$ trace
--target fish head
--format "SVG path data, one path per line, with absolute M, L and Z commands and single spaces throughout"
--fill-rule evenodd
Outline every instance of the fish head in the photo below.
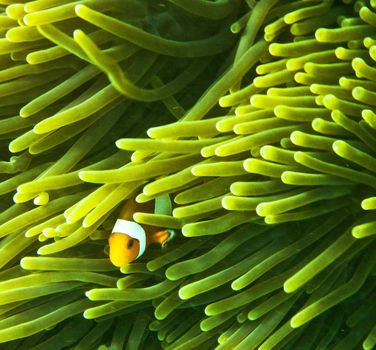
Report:
M 139 241 L 126 234 L 120 233 L 115 233 L 110 234 L 109 241 L 109 256 L 112 264 L 118 267 L 123 266 L 132 262 L 138 257 L 140 249 L 140 245 Z

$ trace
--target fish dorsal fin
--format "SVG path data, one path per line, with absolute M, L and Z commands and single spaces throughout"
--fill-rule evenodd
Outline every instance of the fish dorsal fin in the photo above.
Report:
M 155 198 L 155 208 L 154 212 L 155 214 L 166 215 L 171 215 L 172 213 L 172 205 L 171 200 L 168 194 L 163 194 Z

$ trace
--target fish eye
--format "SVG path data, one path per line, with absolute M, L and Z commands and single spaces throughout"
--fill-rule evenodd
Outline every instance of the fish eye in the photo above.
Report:
M 134 243 L 134 239 L 130 239 L 127 244 L 127 249 L 131 249 L 133 247 Z

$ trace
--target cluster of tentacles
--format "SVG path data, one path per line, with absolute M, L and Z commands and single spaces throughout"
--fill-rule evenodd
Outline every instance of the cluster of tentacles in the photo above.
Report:
M 376 195 L 376 1 L 288 0 L 163 0 L 38 0 L 29 2 L 0 0 L 0 207 L 0 349 L 166 349 L 170 350 L 209 349 L 286 349 L 372 349 L 376 343 L 375 275 Z M 125 199 L 133 197 L 144 203 L 168 192 L 175 205 L 172 216 L 137 212 L 133 219 L 139 223 L 175 229 L 179 235 L 164 247 L 150 247 L 142 258 L 118 270 L 108 262 L 107 239 Z

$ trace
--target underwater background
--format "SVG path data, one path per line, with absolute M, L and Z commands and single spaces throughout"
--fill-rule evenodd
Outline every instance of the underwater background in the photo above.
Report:
M 330 350 L 373 349 L 376 343 L 375 263 L 376 259 L 376 0 L 215 0 L 40 0 L 32 1 L 0 0 L 0 350 L 80 349 L 145 350 L 233 349 Z M 118 269 L 108 259 L 108 238 L 125 199 L 136 197 L 141 204 L 167 193 L 175 203 L 172 215 L 138 212 L 133 215 L 137 223 L 174 229 L 178 235 L 163 247 L 151 246 L 139 260 Z

